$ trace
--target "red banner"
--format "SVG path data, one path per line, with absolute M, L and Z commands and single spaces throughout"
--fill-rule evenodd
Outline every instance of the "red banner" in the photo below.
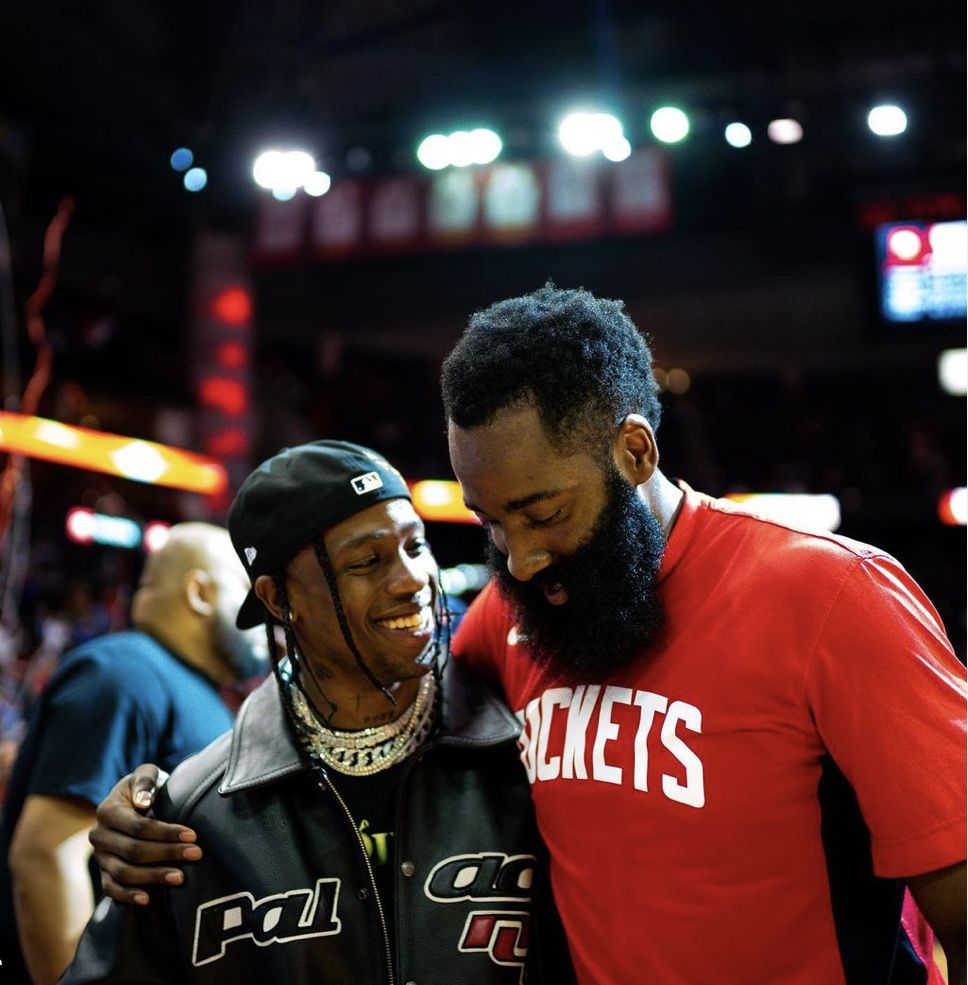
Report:
M 484 167 L 448 170 L 433 174 L 365 180 L 351 178 L 335 182 L 327 194 L 315 200 L 301 192 L 286 203 L 264 198 L 254 233 L 254 258 L 272 264 L 294 261 L 308 253 L 321 259 L 359 257 L 442 249 L 456 249 L 524 243 L 579 241 L 609 236 L 656 232 L 671 227 L 673 214 L 666 156 L 658 149 L 646 147 L 618 164 L 601 159 L 560 158 L 545 162 L 500 162 Z

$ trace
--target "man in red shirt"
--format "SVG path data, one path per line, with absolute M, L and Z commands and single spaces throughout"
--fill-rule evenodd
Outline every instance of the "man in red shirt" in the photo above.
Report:
M 444 365 L 442 382 L 452 462 L 469 505 L 488 528 L 495 579 L 468 610 L 454 643 L 456 656 L 500 678 L 508 703 L 522 722 L 522 751 L 543 836 L 550 850 L 554 890 L 582 985 L 875 985 L 925 982 L 927 971 L 899 931 L 903 892 L 907 885 L 945 947 L 952 983 L 965 981 L 965 678 L 932 605 L 896 561 L 875 548 L 840 537 L 771 523 L 671 480 L 660 471 L 656 434 L 660 413 L 650 351 L 620 303 L 550 286 L 478 312 Z
M 619 303 L 548 287 L 477 313 L 443 367 L 442 383 L 452 463 L 468 503 L 488 529 L 496 576 L 465 616 L 454 645 L 459 657 L 500 677 L 508 703 L 523 723 L 522 746 L 540 826 L 552 857 L 553 885 L 582 983 L 855 985 L 901 979 L 909 955 L 896 953 L 903 886 L 907 884 L 945 946 L 954 982 L 964 976 L 965 740 L 964 675 L 932 605 L 897 562 L 877 549 L 832 534 L 803 532 L 758 518 L 668 479 L 658 467 L 659 408 L 649 349 Z

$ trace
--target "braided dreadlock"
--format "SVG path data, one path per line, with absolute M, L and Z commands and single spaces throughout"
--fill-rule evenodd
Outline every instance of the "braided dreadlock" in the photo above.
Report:
M 284 574 L 275 572 L 272 577 L 276 588 L 282 613 L 281 623 L 284 633 L 291 680 L 298 680 L 302 670 L 302 661 L 298 654 L 291 622 L 291 615 Z M 273 668 L 292 722 L 299 723 L 301 719 L 296 715 L 292 705 L 289 684 L 276 652 L 272 616 L 267 616 L 266 625 L 267 639 L 273 659 Z M 338 706 L 326 695 L 316 676 L 307 663 L 306 670 L 312 678 L 318 692 L 329 706 L 329 713 L 325 720 L 328 725 L 338 710 Z
M 434 651 L 431 668 L 436 683 L 434 718 L 433 730 L 435 734 L 442 725 L 441 705 L 443 698 L 443 690 L 442 686 L 443 674 L 450 662 L 452 630 L 451 625 L 451 614 L 449 608 L 447 594 L 438 571 L 438 607 L 440 614 L 437 624 L 444 627 L 443 632 L 435 632 Z M 439 659 L 442 643 L 444 654 L 443 663 Z
M 342 604 L 333 567 L 322 543 L 314 540 L 313 546 L 317 560 L 328 585 L 342 634 L 359 668 L 365 675 L 374 687 L 380 691 L 395 708 L 396 700 L 387 687 L 381 684 L 366 664 L 353 638 Z

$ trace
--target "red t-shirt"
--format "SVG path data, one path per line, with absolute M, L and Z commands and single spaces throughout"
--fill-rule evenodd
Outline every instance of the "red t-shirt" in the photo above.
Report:
M 873 912 L 844 876 L 844 855 L 869 869 L 868 839 L 877 876 L 904 877 L 938 869 L 965 859 L 965 671 L 952 652 L 934 607 L 897 562 L 874 548 L 834 535 L 796 531 L 687 489 L 659 573 L 668 626 L 637 664 L 609 679 L 568 686 L 532 662 L 509 609 L 492 584 L 472 604 L 453 643 L 456 656 L 498 677 L 523 726 L 522 751 L 542 833 L 550 849 L 554 889 L 582 985 L 850 985 L 891 956 L 874 957 Z M 859 848 L 837 827 L 857 804 L 863 816 Z

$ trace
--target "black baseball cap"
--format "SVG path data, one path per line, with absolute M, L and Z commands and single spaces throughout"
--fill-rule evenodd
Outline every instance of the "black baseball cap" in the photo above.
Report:
M 283 450 L 257 467 L 243 482 L 230 508 L 228 526 L 233 545 L 253 585 L 260 575 L 276 573 L 293 556 L 336 524 L 381 501 L 399 498 L 411 499 L 410 492 L 401 474 L 378 453 L 359 445 L 337 440 L 321 440 Z M 237 614 L 236 624 L 239 629 L 253 628 L 266 620 L 266 609 L 251 589 Z

